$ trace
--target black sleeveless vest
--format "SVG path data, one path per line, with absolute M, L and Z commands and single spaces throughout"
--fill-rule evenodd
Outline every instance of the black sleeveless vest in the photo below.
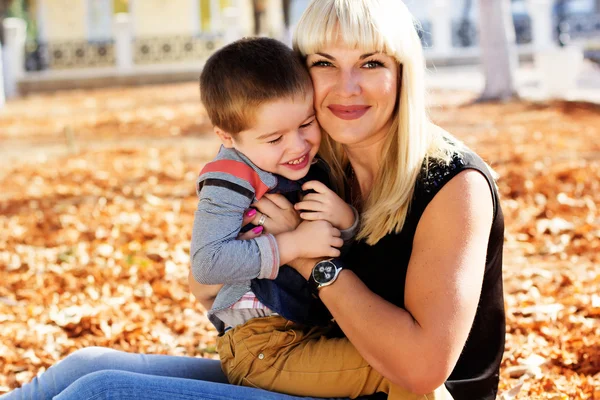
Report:
M 445 385 L 455 400 L 495 400 L 499 379 L 499 370 L 504 350 L 505 336 L 505 319 L 502 274 L 502 256 L 504 233 L 504 219 L 493 177 L 484 162 L 474 153 L 467 151 L 460 155 L 456 155 L 450 165 L 429 164 L 428 168 L 424 168 L 416 183 L 414 197 L 404 227 L 399 234 L 388 234 L 372 247 L 361 241 L 352 245 L 344 261 L 371 290 L 393 304 L 403 308 L 407 270 L 417 225 L 427 205 L 444 185 L 460 172 L 469 169 L 474 169 L 482 173 L 488 182 L 493 195 L 494 207 L 494 218 L 490 232 L 482 291 L 473 325 L 468 340 L 454 369 Z M 372 399 L 386 398 L 385 394 L 375 394 Z

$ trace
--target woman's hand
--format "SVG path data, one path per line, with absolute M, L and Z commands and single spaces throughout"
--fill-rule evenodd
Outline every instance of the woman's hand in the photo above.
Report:
M 335 227 L 341 230 L 349 229 L 354 224 L 355 218 L 355 214 L 351 207 L 334 192 L 321 182 L 317 181 L 309 181 L 302 186 L 302 190 L 313 190 L 317 193 L 310 193 L 305 196 L 302 201 L 295 204 L 294 209 L 302 211 L 300 217 L 304 220 L 312 221 L 319 220 L 324 220 L 329 222 Z
M 260 200 L 251 206 L 258 211 L 250 215 L 252 209 L 245 214 L 244 218 L 250 217 L 252 218 L 243 224 L 251 222 L 257 226 L 263 214 L 265 217 L 263 225 L 265 232 L 276 235 L 294 230 L 300 224 L 301 220 L 297 212 L 289 201 L 282 194 L 265 194 Z

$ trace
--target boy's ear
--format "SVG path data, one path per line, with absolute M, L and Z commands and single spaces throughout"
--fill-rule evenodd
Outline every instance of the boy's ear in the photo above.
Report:
M 233 148 L 234 146 L 234 141 L 232 135 L 227 132 L 216 126 L 213 129 L 214 131 L 220 139 L 225 148 Z

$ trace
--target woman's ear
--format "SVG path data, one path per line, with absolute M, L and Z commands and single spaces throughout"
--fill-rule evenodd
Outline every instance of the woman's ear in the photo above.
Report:
M 232 135 L 227 132 L 216 126 L 213 129 L 215 134 L 218 136 L 222 143 L 224 147 L 229 148 L 233 148 L 234 146 L 234 140 L 232 136 Z

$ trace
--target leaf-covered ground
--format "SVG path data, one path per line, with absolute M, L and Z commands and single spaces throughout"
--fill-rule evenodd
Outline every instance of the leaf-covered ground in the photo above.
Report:
M 0 394 L 22 384 L 78 348 L 94 345 L 139 352 L 215 357 L 215 332 L 187 290 L 188 251 L 195 200 L 194 179 L 201 167 L 218 149 L 198 100 L 198 88 L 192 84 L 71 92 L 34 96 L 10 103 L 0 114 L 0 370 Z M 498 172 L 506 223 L 505 260 L 505 287 L 507 311 L 507 343 L 501 376 L 501 398 L 600 399 L 600 167 L 600 107 L 591 104 L 554 102 L 544 103 L 515 102 L 501 105 L 463 105 L 473 96 L 469 93 L 433 92 L 432 115 L 435 121 L 471 146 Z

